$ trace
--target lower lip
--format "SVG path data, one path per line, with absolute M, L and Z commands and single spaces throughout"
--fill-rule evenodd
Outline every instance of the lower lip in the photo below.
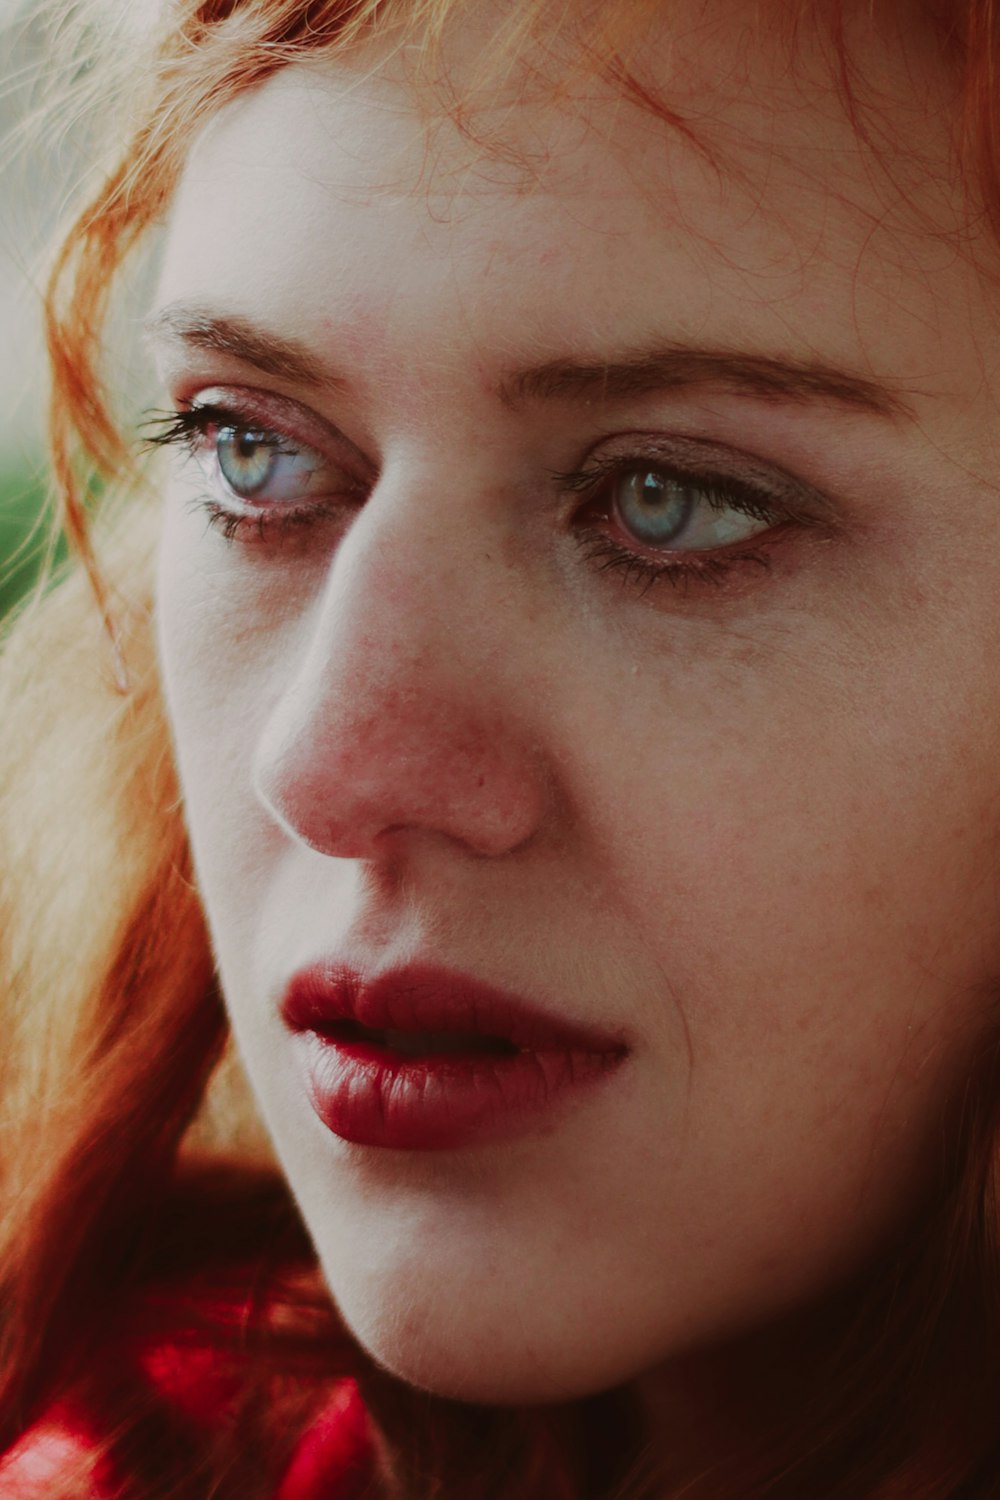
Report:
M 295 1039 L 305 1068 L 311 1102 L 322 1123 L 337 1136 L 354 1144 L 404 1150 L 446 1150 L 491 1143 L 526 1133 L 557 1110 L 600 1084 L 622 1063 L 624 1053 L 558 1049 L 521 1052 L 510 1056 L 445 1054 L 423 1057 L 403 1056 L 363 1042 L 338 1043 L 311 1031 Z

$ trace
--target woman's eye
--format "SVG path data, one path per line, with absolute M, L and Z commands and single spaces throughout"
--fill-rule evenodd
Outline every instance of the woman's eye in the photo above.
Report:
M 575 535 L 588 561 L 602 572 L 615 572 L 642 593 L 662 581 L 687 590 L 703 583 L 717 585 L 748 566 L 766 572 L 771 566 L 773 543 L 821 524 L 825 498 L 791 475 L 744 454 L 716 448 L 680 435 L 669 440 L 670 456 L 597 456 L 585 468 L 553 475 L 560 490 L 584 496 L 584 504 L 573 517 Z
M 344 502 L 354 502 L 364 489 L 364 479 L 345 465 L 291 436 L 213 402 L 202 402 L 150 420 L 152 445 L 177 445 L 199 469 L 206 489 L 193 504 L 207 513 L 211 524 L 218 527 L 229 541 L 236 537 L 259 541 L 289 526 L 298 527 L 339 511 Z
M 712 551 L 744 542 L 773 526 L 775 517 L 762 500 L 750 498 L 717 481 L 678 476 L 653 467 L 635 466 L 610 477 L 606 493 L 612 515 L 628 536 L 646 547 L 671 551 Z
M 307 448 L 301 448 L 285 438 L 255 427 L 221 424 L 205 432 L 206 444 L 201 453 L 202 465 L 214 465 L 228 490 L 239 500 L 275 504 L 298 502 L 307 494 L 323 487 L 325 463 L 321 455 Z

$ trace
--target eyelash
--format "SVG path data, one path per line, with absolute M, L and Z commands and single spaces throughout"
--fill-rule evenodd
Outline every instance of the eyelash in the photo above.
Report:
M 638 588 L 641 596 L 661 581 L 682 589 L 703 584 L 721 586 L 737 565 L 752 564 L 766 570 L 772 562 L 767 550 L 730 546 L 716 553 L 708 550 L 654 559 L 623 545 L 601 528 L 585 524 L 577 528 L 577 540 L 586 559 L 602 573 L 618 573 L 624 585 Z M 642 453 L 598 460 L 577 470 L 552 473 L 551 478 L 562 493 L 581 495 L 589 511 L 607 495 L 613 483 L 642 467 L 701 489 L 711 507 L 737 510 L 774 528 L 782 521 L 805 524 L 761 491 L 735 478 L 686 470 Z M 289 455 L 295 440 L 230 407 L 208 403 L 150 415 L 144 426 L 157 429 L 144 438 L 145 447 L 180 447 L 197 458 L 212 428 L 250 430 Z M 199 496 L 193 503 L 228 543 L 241 539 L 259 544 L 334 514 L 340 508 L 316 498 L 304 506 L 284 505 L 279 509 L 262 507 L 255 513 L 233 511 L 209 495 Z M 364 491 L 360 484 L 351 498 Z M 774 531 L 760 534 L 773 538 Z

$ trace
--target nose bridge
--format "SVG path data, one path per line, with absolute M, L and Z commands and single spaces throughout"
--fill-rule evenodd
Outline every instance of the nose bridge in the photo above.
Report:
M 414 829 L 442 833 L 482 854 L 502 854 L 526 842 L 543 816 L 547 780 L 531 727 L 522 720 L 512 689 L 509 629 L 495 550 L 475 541 L 468 524 L 434 528 L 433 507 L 412 496 L 397 504 L 370 501 L 342 543 L 328 573 L 324 594 L 261 740 L 254 767 L 258 796 L 296 837 L 319 851 L 343 857 L 374 857 L 388 835 Z

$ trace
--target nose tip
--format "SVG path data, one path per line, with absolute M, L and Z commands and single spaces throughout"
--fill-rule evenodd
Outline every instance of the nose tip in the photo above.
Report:
M 547 797 L 543 767 L 525 750 L 510 745 L 498 726 L 467 724 L 429 704 L 367 716 L 362 722 L 344 717 L 330 730 L 304 723 L 286 726 L 258 758 L 255 779 L 258 798 L 274 818 L 299 841 L 318 852 L 342 858 L 376 859 L 416 832 L 444 836 L 480 856 L 497 857 L 513 852 L 530 840 L 542 820 Z

